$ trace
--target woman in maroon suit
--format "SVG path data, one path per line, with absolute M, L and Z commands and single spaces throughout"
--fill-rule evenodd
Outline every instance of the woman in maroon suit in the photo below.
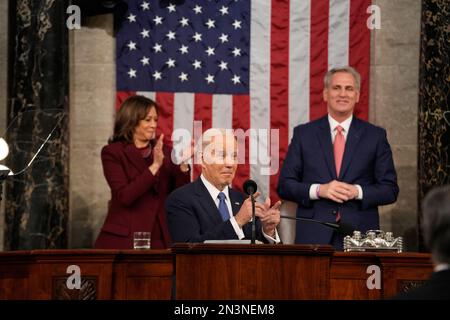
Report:
M 171 244 L 164 207 L 165 200 L 169 193 L 176 188 L 190 181 L 189 164 L 174 165 L 171 160 L 171 149 L 163 143 L 163 134 L 156 140 L 155 135 L 158 118 L 158 110 L 155 102 L 143 96 L 130 96 L 121 106 L 116 116 L 113 136 L 102 150 L 101 155 L 104 173 L 111 190 L 111 198 L 106 219 L 95 244 L 95 248 L 133 249 L 133 233 L 137 231 L 151 231 L 151 248 L 166 248 Z

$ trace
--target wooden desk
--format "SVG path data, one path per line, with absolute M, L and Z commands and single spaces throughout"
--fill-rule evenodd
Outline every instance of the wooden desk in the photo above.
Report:
M 173 258 L 170 250 L 144 250 L 140 251 L 132 250 L 121 251 L 117 250 L 36 250 L 34 251 L 13 251 L 0 253 L 0 299 L 69 299 L 84 300 L 107 299 L 171 299 L 171 294 L 173 267 Z M 72 265 L 80 267 L 81 277 L 81 289 L 68 289 L 66 282 L 71 273 L 67 274 L 67 268 Z
M 172 249 L 176 256 L 176 299 L 323 299 L 327 299 L 329 290 L 329 275 L 331 258 L 334 251 L 331 246 L 304 245 L 252 245 L 218 244 L 176 244 Z
M 429 254 L 415 253 L 350 253 L 334 252 L 332 246 L 302 245 L 252 245 L 208 244 L 176 244 L 172 250 L 44 250 L 0 252 L 0 299 L 77 299 L 82 300 L 105 299 L 171 299 L 172 293 L 173 276 L 176 270 L 176 298 L 181 299 L 357 299 L 374 299 L 387 298 L 422 284 L 432 273 L 432 265 Z M 79 266 L 81 273 L 81 290 L 68 289 L 67 280 L 69 276 L 66 269 L 71 265 Z M 370 290 L 366 284 L 368 278 L 367 267 L 372 265 L 379 266 L 381 274 L 381 288 Z
M 330 299 L 380 299 L 389 298 L 400 292 L 405 292 L 418 286 L 422 285 L 424 281 L 430 277 L 433 268 L 429 253 L 369 253 L 363 252 L 359 253 L 355 252 L 350 253 L 336 252 L 333 256 L 330 273 Z M 379 266 L 381 274 L 381 289 L 368 289 L 366 282 L 369 277 L 373 273 L 367 273 L 367 268 L 374 265 Z

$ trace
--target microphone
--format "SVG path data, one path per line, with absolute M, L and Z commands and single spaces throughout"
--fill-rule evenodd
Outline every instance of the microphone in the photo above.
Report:
M 255 200 L 253 196 L 257 189 L 257 185 L 255 181 L 249 179 L 245 181 L 243 185 L 243 189 L 246 194 L 250 195 L 252 204 L 252 229 L 251 240 L 251 244 L 255 244 L 256 242 L 256 227 L 255 220 L 256 222 L 255 215 Z
M 354 230 L 355 230 L 353 226 L 349 224 L 341 222 L 342 223 L 333 223 L 316 220 L 312 219 L 296 217 L 292 217 L 283 215 L 280 215 L 281 218 L 284 218 L 294 220 L 305 221 L 309 222 L 318 223 L 328 227 L 332 229 L 345 236 L 350 235 L 352 235 Z
M 246 194 L 250 195 L 254 194 L 257 190 L 257 185 L 255 181 L 248 179 L 250 180 L 246 180 L 243 185 L 243 189 Z
M 40 143 L 40 146 L 28 139 L 21 141 L 27 143 L 27 151 L 33 151 L 26 154 L 32 158 L 28 161 L 28 156 L 20 157 L 21 161 L 10 161 L 12 168 L 0 164 L 0 200 L 2 200 L 2 183 L 10 176 L 16 176 L 25 172 L 31 166 L 51 137 L 55 131 L 67 114 L 61 109 L 34 109 L 32 108 L 18 113 L 11 121 L 5 133 L 5 137 L 16 137 L 16 131 L 20 129 L 23 124 L 39 122 L 46 124 L 53 129 L 50 131 L 43 127 L 39 132 L 35 141 Z M 10 149 L 7 142 L 1 135 L 0 138 L 0 161 L 5 160 L 12 150 L 13 157 L 19 152 L 14 148 Z

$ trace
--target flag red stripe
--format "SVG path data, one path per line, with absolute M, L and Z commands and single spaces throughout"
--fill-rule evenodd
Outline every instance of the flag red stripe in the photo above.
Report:
M 174 94 L 166 92 L 157 92 L 155 98 L 156 102 L 159 106 L 158 123 L 157 136 L 159 137 L 160 134 L 163 133 L 165 137 L 163 142 L 172 145 L 171 136 L 173 129 L 173 121 L 174 99 Z
M 233 125 L 232 123 L 233 129 L 242 129 L 245 133 L 250 127 L 250 95 L 234 95 L 232 100 L 233 108 Z M 239 164 L 236 173 L 235 177 L 233 181 L 233 188 L 242 191 L 242 186 L 245 181 L 250 178 L 249 149 L 249 140 L 250 139 L 246 138 L 245 145 L 245 163 Z
M 133 95 L 137 95 L 135 91 L 118 91 L 116 94 L 115 108 L 116 112 L 118 111 L 122 103 L 129 97 Z
M 204 94 L 199 93 L 195 94 L 194 109 L 194 121 L 202 121 L 202 131 L 204 132 L 208 129 L 212 127 L 212 110 L 213 96 L 210 94 Z M 193 174 L 193 179 L 196 179 L 201 173 L 201 165 L 194 165 Z
M 270 86 L 271 107 L 270 112 L 270 128 L 279 130 L 279 155 L 284 158 L 288 146 L 289 128 L 287 124 L 289 123 L 289 32 L 289 0 L 272 0 L 271 35 L 271 72 L 270 77 L 271 81 Z M 278 182 L 279 172 L 270 176 L 270 196 L 273 202 L 278 200 L 276 188 Z
M 327 109 L 326 104 L 323 100 L 323 77 L 328 69 L 328 48 L 329 4 L 329 0 L 313 0 L 311 4 L 310 58 L 310 120 L 318 119 L 327 113 Z
M 370 31 L 367 27 L 366 22 L 369 16 L 366 12 L 367 8 L 371 4 L 371 0 L 352 0 L 350 7 L 349 59 L 349 64 L 357 69 L 361 75 L 361 81 L 360 100 L 355 109 L 355 115 L 365 120 L 368 120 L 369 100 L 370 60 Z
M 207 94 L 197 93 L 195 96 L 194 106 L 195 104 L 194 113 L 194 121 L 202 121 L 202 128 L 203 132 L 212 127 L 212 109 L 213 97 L 211 94 Z

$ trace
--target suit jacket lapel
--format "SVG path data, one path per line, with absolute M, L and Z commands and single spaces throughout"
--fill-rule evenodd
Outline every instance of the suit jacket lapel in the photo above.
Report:
M 195 192 L 200 204 L 203 208 L 206 214 L 213 223 L 215 225 L 222 223 L 223 221 L 219 211 L 215 203 L 207 189 L 199 177 L 195 182 L 196 183 L 195 188 Z
M 326 162 L 328 168 L 332 179 L 336 179 L 336 172 L 333 152 L 333 148 L 331 138 L 331 131 L 328 119 L 327 117 L 323 117 L 319 125 L 318 136 Z
M 360 120 L 355 117 L 353 117 L 349 130 L 345 144 L 345 149 L 342 162 L 340 172 L 339 179 L 341 181 L 349 167 L 351 161 L 361 137 L 362 133 L 360 124 Z
M 239 212 L 241 205 L 242 207 L 242 202 L 233 189 L 229 188 L 229 198 L 231 202 L 232 212 L 233 210 L 233 215 L 235 215 Z

